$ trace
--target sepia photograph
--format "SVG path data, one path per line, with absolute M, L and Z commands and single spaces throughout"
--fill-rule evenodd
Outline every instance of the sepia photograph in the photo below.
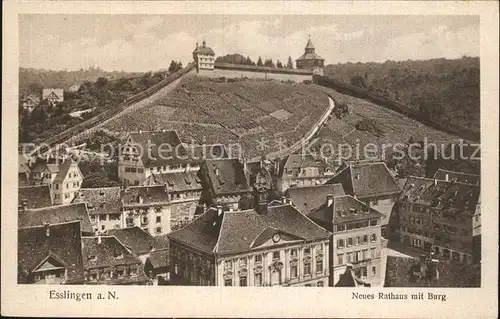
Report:
M 106 299 L 118 299 L 113 287 L 128 285 L 130 294 L 138 288 L 140 298 L 155 286 L 164 286 L 161 291 L 183 287 L 229 287 L 243 295 L 249 288 L 288 287 L 307 295 L 307 287 L 316 287 L 314 294 L 357 288 L 342 297 L 367 304 L 365 299 L 449 302 L 448 289 L 400 290 L 395 288 L 484 288 L 484 231 L 481 226 L 491 221 L 490 212 L 482 219 L 481 190 L 483 172 L 481 148 L 486 137 L 480 116 L 489 117 L 481 94 L 483 57 L 480 14 L 339 14 L 227 13 L 199 11 L 195 13 L 148 12 L 102 13 L 27 12 L 18 14 L 17 67 L 15 104 L 9 106 L 12 117 L 11 143 L 17 139 L 17 164 L 2 170 L 18 171 L 17 180 L 1 188 L 17 189 L 17 220 L 11 252 L 17 285 L 47 287 L 42 300 L 70 300 L 101 299 L 83 287 L 100 287 Z

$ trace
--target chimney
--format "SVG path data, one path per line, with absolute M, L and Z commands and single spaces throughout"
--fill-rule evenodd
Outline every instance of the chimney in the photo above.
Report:
M 222 215 L 223 211 L 222 207 L 223 206 L 219 205 L 217 207 L 217 215 L 220 216 Z
M 448 183 L 449 179 L 449 174 L 446 174 L 445 177 L 445 181 L 447 181 Z
M 102 237 L 100 234 L 97 236 L 98 242 L 99 245 L 102 244 Z
M 214 170 L 215 175 L 218 176 L 219 176 L 219 170 L 220 169 L 216 168 Z
M 333 194 L 327 194 L 327 206 L 330 207 L 332 206 L 333 202 Z
M 44 223 L 45 231 L 46 236 L 49 237 L 50 235 L 50 227 L 49 223 Z
M 284 204 L 288 203 L 287 202 L 287 198 L 285 196 L 281 196 L 281 202 Z
M 139 134 L 142 134 L 143 131 L 140 129 L 139 132 Z
M 438 182 L 437 179 L 434 179 L 434 186 L 437 186 Z

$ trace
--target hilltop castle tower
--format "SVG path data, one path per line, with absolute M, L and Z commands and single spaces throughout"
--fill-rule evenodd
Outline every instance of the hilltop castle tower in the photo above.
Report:
M 204 40 L 201 47 L 196 42 L 196 47 L 194 51 L 193 52 L 193 58 L 194 60 L 197 64 L 197 73 L 201 70 L 214 70 L 215 54 L 212 48 L 206 46 L 206 42 Z
M 315 47 L 312 42 L 309 35 L 309 38 L 305 48 L 305 53 L 300 57 L 296 61 L 296 65 L 297 69 L 307 69 L 313 71 L 314 74 L 323 74 L 324 58 L 315 53 Z

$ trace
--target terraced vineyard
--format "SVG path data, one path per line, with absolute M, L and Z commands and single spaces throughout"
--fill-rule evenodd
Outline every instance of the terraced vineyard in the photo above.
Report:
M 349 114 L 339 120 L 334 114 L 315 136 L 321 138 L 317 144 L 326 143 L 333 145 L 336 150 L 338 143 L 349 143 L 354 149 L 358 142 L 361 149 L 368 143 L 373 143 L 378 146 L 406 142 L 411 137 L 419 140 L 427 137 L 429 142 L 442 143 L 459 142 L 457 137 L 424 125 L 401 114 L 358 98 L 339 93 L 334 90 L 313 84 L 284 83 L 272 80 L 239 80 L 225 82 L 200 78 L 188 74 L 177 88 L 162 101 L 113 121 L 105 125 L 110 131 L 119 131 L 156 130 L 160 129 L 177 130 L 182 140 L 188 143 L 240 143 L 246 156 L 253 157 L 277 151 L 281 142 L 282 147 L 289 146 L 303 137 L 314 125 L 328 108 L 327 93 L 338 103 L 346 103 L 349 108 Z M 359 123 L 363 120 L 377 124 L 377 131 L 373 132 L 360 129 Z M 270 115 L 277 111 L 288 116 L 280 119 Z M 258 141 L 267 141 L 267 147 L 263 151 Z
M 240 143 L 247 157 L 253 157 L 280 149 L 276 141 L 280 136 L 284 145 L 290 145 L 305 135 L 328 108 L 328 98 L 321 86 L 281 82 L 272 80 L 240 80 L 223 82 L 199 78 L 195 76 L 186 76 L 178 87 L 165 99 L 155 104 L 112 121 L 106 125 L 107 130 L 116 131 L 128 130 L 132 131 L 143 130 L 171 129 L 177 130 L 183 141 L 190 143 Z M 270 115 L 279 110 L 289 112 L 288 117 L 281 120 Z M 258 146 L 261 139 L 269 141 L 263 152 Z
M 361 150 L 369 143 L 373 143 L 382 151 L 382 145 L 393 145 L 396 143 L 406 143 L 411 137 L 419 141 L 427 138 L 428 143 L 444 144 L 449 143 L 459 143 L 459 137 L 447 133 L 422 124 L 399 113 L 377 105 L 362 99 L 343 94 L 324 87 L 324 91 L 328 93 L 337 103 L 346 103 L 349 108 L 349 114 L 340 119 L 333 115 L 330 119 L 317 135 L 320 140 L 317 144 L 326 143 L 336 145 L 340 143 L 345 143 L 350 145 L 354 148 L 358 143 Z M 365 122 L 375 123 L 378 131 L 374 132 L 360 129 L 359 124 L 361 121 Z M 391 150 L 388 146 L 386 150 Z M 363 159 L 362 152 L 360 158 Z

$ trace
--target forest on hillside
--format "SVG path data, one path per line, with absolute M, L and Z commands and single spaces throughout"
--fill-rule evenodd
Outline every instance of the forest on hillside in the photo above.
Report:
M 121 71 L 106 71 L 99 68 L 90 67 L 89 68 L 72 71 L 58 70 L 51 70 L 27 68 L 19 68 L 19 90 L 21 97 L 24 92 L 26 94 L 37 93 L 32 91 L 42 88 L 61 88 L 66 90 L 76 84 L 76 85 L 81 84 L 86 81 L 94 82 L 101 77 L 109 79 L 137 77 L 142 75 L 142 73 L 129 73 Z
M 44 100 L 31 113 L 19 106 L 19 141 L 23 143 L 43 140 L 52 135 L 75 125 L 85 120 L 101 113 L 120 104 L 127 98 L 148 88 L 162 80 L 167 74 L 163 72 L 157 72 L 153 74 L 150 72 L 142 74 L 140 77 L 127 77 L 115 79 L 108 79 L 104 77 L 100 77 L 93 81 L 84 81 L 76 92 L 64 91 L 64 101 L 59 103 L 55 106 L 50 105 Z M 41 97 L 41 88 L 36 82 L 28 84 L 31 93 Z M 92 109 L 91 112 L 85 113 L 78 117 L 70 116 L 71 112 Z
M 394 61 L 387 61 L 383 63 L 352 63 L 329 65 L 325 67 L 324 74 L 335 79 L 366 89 L 386 98 L 405 104 L 422 112 L 430 117 L 443 123 L 450 122 L 471 129 L 479 131 L 480 119 L 480 73 L 479 58 L 473 57 L 463 57 L 459 59 L 445 59 Z

